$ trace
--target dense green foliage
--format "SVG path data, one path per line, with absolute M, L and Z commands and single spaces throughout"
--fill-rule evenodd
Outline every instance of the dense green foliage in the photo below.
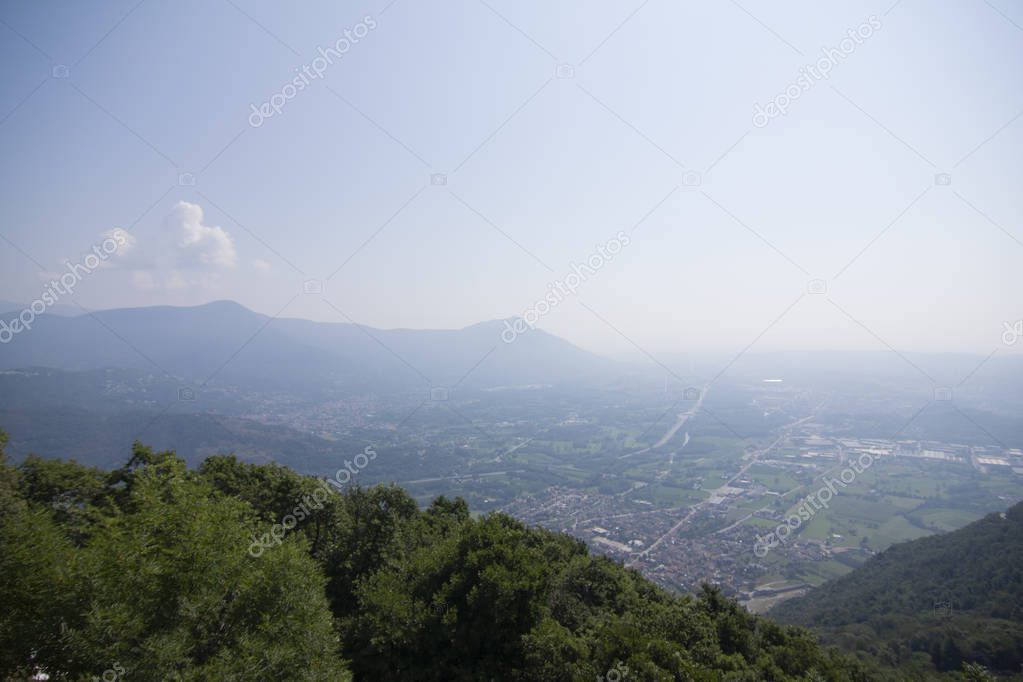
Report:
M 155 454 L 138 445 L 129 466 L 108 474 L 69 463 L 29 459 L 17 470 L 3 465 L 1 498 L 11 500 L 0 512 L 0 603 L 5 604 L 0 624 L 0 674 L 18 679 L 40 667 L 56 679 L 107 679 L 122 675 L 127 679 L 226 680 L 289 679 L 300 669 L 304 680 L 337 680 L 346 673 L 338 652 L 338 638 L 323 589 L 325 582 L 301 535 L 286 539 L 275 551 L 256 562 L 244 552 L 255 527 L 253 510 L 247 503 L 216 492 L 211 483 L 191 473 L 170 453 Z
M 895 545 L 871 559 L 850 574 L 775 608 L 770 615 L 786 622 L 809 626 L 825 634 L 825 639 L 878 661 L 914 673 L 960 670 L 965 662 L 978 663 L 996 671 L 1020 672 L 1023 661 L 1023 502 L 1000 514 L 992 514 L 957 531 Z
M 710 587 L 697 597 L 671 595 L 607 558 L 589 556 L 583 544 L 567 536 L 529 527 L 499 513 L 474 520 L 463 501 L 439 498 L 423 512 L 399 487 L 351 488 L 342 494 L 282 467 L 243 464 L 230 457 L 213 457 L 193 471 L 171 452 L 156 453 L 137 443 L 128 465 L 109 473 L 71 463 L 31 458 L 15 469 L 0 458 L 0 679 L 20 679 L 42 669 L 54 679 L 207 680 L 479 680 L 857 680 L 882 679 L 834 651 L 823 649 L 807 631 L 755 617 Z

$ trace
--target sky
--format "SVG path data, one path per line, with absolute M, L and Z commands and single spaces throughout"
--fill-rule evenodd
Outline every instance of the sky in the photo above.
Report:
M 485 320 L 520 316 L 585 348 L 605 354 L 761 350 L 883 350 L 1012 354 L 1023 350 L 1023 167 L 1023 6 L 1006 1 L 725 2 L 496 0 L 303 2 L 300 6 L 259 0 L 6 2 L 0 6 L 0 298 L 29 304 L 76 264 L 81 278 L 58 300 L 90 309 L 231 300 L 268 315 L 394 328 L 459 328 Z

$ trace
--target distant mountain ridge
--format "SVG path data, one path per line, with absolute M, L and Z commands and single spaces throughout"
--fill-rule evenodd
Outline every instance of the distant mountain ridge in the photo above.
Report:
M 14 316 L 9 313 L 13 313 L 17 314 L 30 307 L 30 303 L 19 303 L 7 300 L 0 300 L 0 319 L 9 319 Z M 80 315 L 86 313 L 83 309 L 70 305 L 57 304 L 46 307 L 46 313 L 66 317 Z
M 995 670 L 1018 672 L 1023 664 L 1023 501 L 1003 513 L 995 513 L 955 531 L 894 545 L 847 575 L 827 583 L 801 597 L 783 603 L 770 611 L 771 617 L 783 622 L 816 628 L 831 643 L 862 652 L 886 664 L 914 667 L 929 661 L 938 670 L 958 670 L 964 662 L 978 662 Z
M 501 337 L 507 325 L 501 320 L 484 322 L 457 330 L 376 329 L 352 323 L 323 323 L 291 318 L 271 318 L 230 301 L 219 301 L 192 307 L 163 306 L 106 310 L 74 317 L 39 316 L 31 330 L 23 331 L 0 347 L 0 368 L 49 367 L 67 370 L 86 370 L 104 368 L 146 368 L 198 382 L 214 379 L 243 386 L 276 389 L 319 390 L 330 392 L 406 390 L 411 387 L 487 386 L 574 382 L 586 380 L 611 367 L 611 363 L 546 332 L 534 329 L 507 344 Z

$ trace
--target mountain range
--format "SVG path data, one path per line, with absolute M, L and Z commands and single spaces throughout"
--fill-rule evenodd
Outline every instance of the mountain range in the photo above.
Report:
M 376 329 L 354 323 L 325 323 L 263 315 L 228 300 L 191 307 L 164 306 L 107 310 L 68 317 L 46 314 L 35 319 L 31 329 L 22 331 L 0 346 L 0 368 L 48 367 L 76 371 L 109 368 L 144 369 L 202 384 L 212 380 L 262 390 L 298 390 L 307 395 L 370 391 L 379 392 L 459 386 L 490 387 L 494 386 L 585 382 L 608 371 L 611 363 L 541 330 L 532 330 L 505 343 L 509 321 L 488 321 L 455 330 Z

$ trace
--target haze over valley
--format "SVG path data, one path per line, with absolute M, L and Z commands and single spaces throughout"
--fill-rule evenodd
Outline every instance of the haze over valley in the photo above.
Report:
M 986 682 L 1023 679 L 1023 168 L 1023 6 L 1008 0 L 712 3 L 476 0 L 273 3 L 266 0 L 121 0 L 62 3 L 11 0 L 0 8 L 0 682 L 276 680 L 585 682 Z

